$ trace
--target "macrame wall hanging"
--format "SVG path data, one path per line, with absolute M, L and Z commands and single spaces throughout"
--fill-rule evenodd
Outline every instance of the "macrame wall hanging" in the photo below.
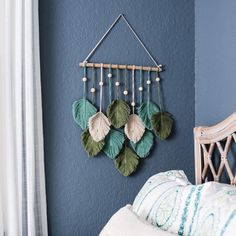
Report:
M 136 169 L 140 160 L 147 157 L 154 144 L 154 135 L 161 140 L 167 139 L 171 132 L 173 124 L 173 119 L 171 114 L 166 111 L 163 106 L 160 73 L 163 67 L 157 63 L 125 17 L 123 15 L 119 15 L 100 40 L 85 59 L 80 65 L 83 69 L 83 98 L 78 100 L 73 103 L 72 108 L 73 117 L 76 123 L 82 128 L 81 141 L 84 148 L 89 157 L 93 157 L 103 152 L 113 161 L 116 168 L 122 175 L 127 176 L 133 173 Z M 119 19 L 123 19 L 129 28 L 155 65 L 155 67 L 141 66 L 107 64 L 99 63 L 88 63 L 89 59 L 112 29 Z M 155 84 L 158 100 L 158 105 L 150 100 L 151 95 L 150 93 L 152 84 Z M 104 106 L 104 92 L 109 95 L 109 103 L 106 110 Z M 95 93 L 99 93 L 99 107 L 95 107 Z M 92 69 L 91 78 L 88 79 L 88 68 Z M 88 100 L 88 90 L 91 94 L 91 101 Z M 147 97 L 142 96 L 145 89 Z M 99 78 L 96 77 L 98 71 L 100 74 Z M 138 91 L 135 90 L 138 83 Z M 155 79 L 153 78 L 152 74 L 155 74 Z M 147 74 L 146 81 L 144 74 Z M 131 79 L 129 72 L 131 70 Z M 131 91 L 128 90 L 131 86 Z

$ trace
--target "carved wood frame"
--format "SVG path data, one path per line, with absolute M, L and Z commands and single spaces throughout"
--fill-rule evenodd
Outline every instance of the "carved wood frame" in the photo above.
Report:
M 224 120 L 217 124 L 213 126 L 208 127 L 204 126 L 194 127 L 194 144 L 195 166 L 195 178 L 196 184 L 200 184 L 208 181 L 207 176 L 207 171 L 210 171 L 213 177 L 213 180 L 219 182 L 224 168 L 225 168 L 230 180 L 230 185 L 236 185 L 236 177 L 233 173 L 228 161 L 228 152 L 230 148 L 232 141 L 236 142 L 236 111 Z M 220 155 L 220 164 L 218 168 L 214 167 L 212 160 L 212 155 L 215 148 L 218 148 Z M 226 144 L 223 148 L 220 142 L 226 140 Z M 207 149 L 206 145 L 209 145 L 209 148 Z

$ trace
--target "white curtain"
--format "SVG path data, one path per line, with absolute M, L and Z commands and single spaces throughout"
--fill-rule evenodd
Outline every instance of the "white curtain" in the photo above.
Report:
M 43 146 L 42 112 L 40 74 L 39 47 L 38 3 L 38 0 L 0 0 L 0 235 L 15 236 L 21 236 L 47 235 L 46 201 Z

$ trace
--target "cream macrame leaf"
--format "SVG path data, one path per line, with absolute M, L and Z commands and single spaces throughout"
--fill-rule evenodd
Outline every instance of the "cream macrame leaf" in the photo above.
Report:
M 96 114 L 89 118 L 88 125 L 90 134 L 94 140 L 94 141 L 98 142 L 104 139 L 107 134 L 109 133 L 110 127 L 110 123 L 107 117 L 101 112 L 97 112 Z
M 129 148 L 128 147 L 124 147 L 121 151 L 117 158 L 114 160 L 114 164 L 115 164 L 117 170 L 124 176 L 128 176 L 133 173 L 136 169 L 139 162 L 138 156 Z
M 104 153 L 110 158 L 112 159 L 116 158 L 116 157 L 120 152 L 122 148 L 123 144 L 125 140 L 124 134 L 119 131 L 112 129 L 111 129 L 105 139 L 105 144 L 103 148 Z
M 159 112 L 155 114 L 154 114 L 151 119 L 154 133 L 158 137 L 162 140 L 167 139 L 170 134 L 171 134 L 173 123 L 172 115 L 170 113 L 166 112 Z
M 150 151 L 152 147 L 154 142 L 153 139 L 154 136 L 151 131 L 147 130 L 146 130 L 143 136 L 140 141 L 136 143 L 130 142 L 130 143 L 132 147 L 136 153 L 140 158 L 144 158 L 148 156 Z
M 96 107 L 89 102 L 88 100 L 84 98 L 74 102 L 72 106 L 72 111 L 73 117 L 75 121 L 83 130 L 87 128 L 88 122 L 89 117 L 90 117 L 96 113 L 97 111 Z
M 145 127 L 138 115 L 134 114 L 131 114 L 128 119 L 127 123 L 125 125 L 124 131 L 126 135 L 129 139 L 131 141 L 134 143 L 137 143 L 142 137 L 145 131 Z
M 130 108 L 126 101 L 119 99 L 115 99 L 117 100 L 113 100 L 111 104 L 108 106 L 107 110 L 107 114 L 108 118 L 112 125 L 116 128 L 120 128 L 125 125 L 128 119 L 130 112 Z
M 105 144 L 103 140 L 99 142 L 95 142 L 91 136 L 88 129 L 86 129 L 81 135 L 81 140 L 82 144 L 88 155 L 92 157 L 97 155 L 102 149 L 104 145 Z

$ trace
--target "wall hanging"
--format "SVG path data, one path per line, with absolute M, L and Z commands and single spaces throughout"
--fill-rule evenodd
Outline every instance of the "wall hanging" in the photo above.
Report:
M 81 141 L 84 148 L 89 157 L 94 157 L 103 151 L 114 163 L 116 168 L 122 175 L 127 176 L 133 173 L 136 169 L 140 160 L 147 157 L 154 144 L 154 135 L 161 140 L 167 139 L 171 132 L 173 124 L 173 119 L 171 114 L 164 110 L 162 99 L 160 74 L 163 66 L 158 64 L 141 40 L 125 17 L 121 14 L 116 19 L 96 45 L 80 65 L 83 69 L 83 98 L 78 100 L 73 103 L 72 108 L 73 117 L 76 123 L 82 128 Z M 130 65 L 122 65 L 88 62 L 89 59 L 112 29 L 115 26 L 119 19 L 123 19 L 128 27 L 156 66 L 154 67 Z M 158 98 L 158 105 L 150 100 L 150 87 L 156 82 L 156 90 Z M 109 95 L 109 104 L 105 110 L 104 105 L 104 92 Z M 95 93 L 99 93 L 99 107 L 95 107 Z M 88 69 L 92 69 L 91 78 L 92 79 L 88 80 Z M 91 101 L 88 100 L 88 90 L 91 94 Z M 145 82 L 144 70 L 148 76 Z M 100 74 L 98 82 L 97 75 L 97 69 Z M 146 97 L 142 96 L 145 89 L 146 91 Z M 153 82 L 152 75 L 155 72 L 155 78 Z M 138 86 L 138 91 L 135 90 L 137 84 Z M 131 70 L 131 79 L 129 75 Z M 128 90 L 131 86 L 131 91 Z

